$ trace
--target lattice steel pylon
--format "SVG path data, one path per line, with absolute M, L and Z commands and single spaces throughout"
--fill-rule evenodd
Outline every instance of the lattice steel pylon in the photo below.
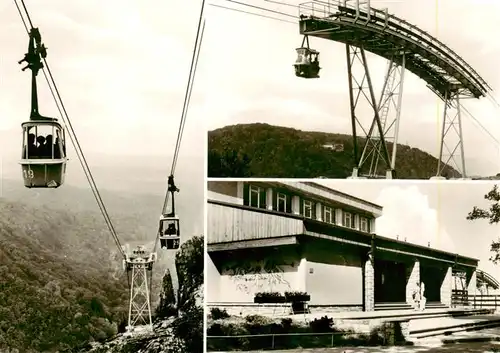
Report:
M 387 8 L 383 9 L 373 8 L 368 0 L 338 0 L 334 1 L 317 0 L 299 5 L 299 27 L 301 35 L 341 43 L 346 46 L 353 145 L 354 164 L 351 178 L 365 176 L 371 178 L 379 177 L 385 172 L 385 178 L 395 178 L 397 144 L 402 106 L 402 93 L 406 69 L 426 82 L 428 88 L 444 101 L 446 106 L 440 140 L 440 149 L 437 176 L 450 171 L 446 164 L 452 162 L 462 178 L 466 177 L 461 121 L 460 100 L 467 98 L 479 99 L 488 95 L 491 88 L 465 60 L 439 40 L 416 26 L 401 18 L 389 13 Z M 382 91 L 382 99 L 376 100 L 365 52 L 384 58 L 390 63 Z M 363 99 L 369 104 L 369 110 L 363 110 L 360 106 Z M 364 146 L 358 149 L 360 137 L 365 137 Z M 372 118 L 370 126 L 366 124 L 367 113 Z M 387 144 L 390 139 L 393 144 L 392 152 Z M 454 135 L 458 138 L 458 143 L 452 143 Z M 366 125 L 361 124 L 364 116 Z M 354 70 L 357 63 L 359 70 Z
M 351 121 L 353 132 L 355 161 L 356 165 L 353 169 L 352 177 L 356 178 L 365 165 L 369 165 L 367 175 L 370 179 L 384 177 L 381 173 L 385 171 L 385 177 L 389 179 L 395 178 L 397 144 L 399 132 L 399 126 L 401 115 L 405 65 L 405 54 L 403 50 L 394 54 L 389 62 L 379 101 L 375 105 L 374 91 L 363 47 L 352 47 L 346 45 L 348 56 L 348 69 L 351 116 Z M 374 111 L 374 117 L 367 133 L 357 115 L 356 110 L 361 95 L 368 101 Z M 363 73 L 364 77 L 360 84 L 351 71 L 355 55 L 363 65 Z M 356 128 L 358 125 L 365 133 L 365 143 L 360 157 L 358 157 L 358 145 Z M 387 141 L 392 141 L 392 152 L 389 148 Z M 369 96 L 362 90 L 368 88 Z M 363 87 L 363 83 L 366 78 L 367 87 Z M 379 161 L 383 161 L 380 167 Z M 354 100 L 356 90 L 358 91 Z
M 153 330 L 152 321 L 150 291 L 150 283 L 153 264 L 156 260 L 156 253 L 146 253 L 143 246 L 139 246 L 132 253 L 126 252 L 126 260 L 124 260 L 124 267 L 129 277 L 130 291 L 129 304 L 128 323 L 127 330 L 132 331 L 140 325 L 147 330 Z
M 465 161 L 463 137 L 460 100 L 468 96 L 461 97 L 460 91 L 454 91 L 448 90 L 443 98 L 444 105 L 440 141 L 439 153 L 436 176 L 441 177 L 451 177 L 443 174 L 446 165 L 453 167 L 460 173 L 461 178 L 467 178 L 467 175 L 465 165 Z

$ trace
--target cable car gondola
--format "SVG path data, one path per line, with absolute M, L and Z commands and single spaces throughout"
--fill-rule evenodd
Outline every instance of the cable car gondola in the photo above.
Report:
M 179 217 L 175 213 L 175 198 L 174 193 L 180 191 L 175 185 L 172 174 L 168 179 L 168 192 L 171 196 L 171 212 L 167 214 L 164 214 L 160 217 L 158 234 L 160 241 L 160 248 L 170 250 L 175 250 L 179 249 L 180 245 L 180 224 Z
M 319 52 L 313 49 L 309 49 L 309 43 L 308 38 L 309 37 L 305 36 L 301 47 L 296 49 L 297 55 L 296 61 L 294 65 L 295 71 L 295 75 L 299 77 L 306 78 L 319 78 L 319 73 L 320 69 L 319 62 Z M 305 43 L 308 46 L 304 46 Z
M 55 118 L 51 118 L 40 115 L 38 108 L 38 101 L 36 77 L 40 69 L 43 68 L 42 58 L 46 57 L 46 48 L 41 42 L 41 36 L 37 28 L 32 28 L 29 34 L 29 45 L 28 52 L 20 63 L 26 62 L 28 65 L 21 70 L 31 69 L 32 73 L 31 104 L 31 112 L 29 121 L 22 123 L 23 137 L 22 154 L 20 163 L 22 167 L 22 172 L 25 186 L 29 188 L 57 188 L 63 184 L 66 170 L 66 151 L 65 132 L 63 127 Z
M 180 245 L 180 236 L 179 219 L 177 215 L 169 214 L 165 216 L 162 215 L 160 219 L 159 235 L 160 239 L 160 247 L 169 250 L 175 250 L 179 249 Z

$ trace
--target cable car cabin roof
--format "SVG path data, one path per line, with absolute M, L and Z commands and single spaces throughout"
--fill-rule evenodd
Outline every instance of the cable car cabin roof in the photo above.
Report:
M 313 54 L 319 54 L 319 52 L 314 49 L 312 49 L 304 47 L 298 47 L 300 48 L 296 48 L 296 50 L 301 50 L 303 49 L 308 51 Z
M 51 121 L 49 120 L 29 120 L 31 121 L 24 122 L 20 125 L 24 128 L 24 127 L 35 126 L 39 126 L 43 125 L 48 126 L 55 126 L 61 129 L 63 129 L 62 125 L 56 120 Z

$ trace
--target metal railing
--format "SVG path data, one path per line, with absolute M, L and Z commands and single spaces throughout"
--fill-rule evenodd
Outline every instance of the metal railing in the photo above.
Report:
M 452 307 L 458 307 L 462 306 L 466 307 L 470 307 L 474 309 L 493 309 L 497 310 L 500 306 L 500 295 L 496 294 L 483 294 L 469 295 L 466 290 L 464 291 L 454 290 L 452 294 Z

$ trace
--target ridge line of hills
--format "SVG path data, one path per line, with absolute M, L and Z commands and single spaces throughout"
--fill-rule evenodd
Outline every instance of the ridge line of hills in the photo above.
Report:
M 300 130 L 293 128 L 272 125 L 264 123 L 250 123 L 225 126 L 208 132 L 208 177 L 245 177 L 268 178 L 346 178 L 352 176 L 353 162 L 353 142 L 352 135 Z M 417 148 L 398 143 L 396 170 L 398 179 L 429 179 L 435 175 L 438 161 L 434 156 Z M 450 165 L 445 165 L 442 175 L 448 179 L 461 177 L 460 173 Z M 495 176 L 485 177 L 473 177 L 473 179 L 500 179 L 500 173 Z M 381 161 L 379 162 L 378 175 L 386 175 Z M 366 140 L 358 137 L 358 146 L 363 146 Z M 391 155 L 393 146 L 392 142 L 387 142 L 387 147 Z M 333 148 L 340 145 L 341 149 Z

